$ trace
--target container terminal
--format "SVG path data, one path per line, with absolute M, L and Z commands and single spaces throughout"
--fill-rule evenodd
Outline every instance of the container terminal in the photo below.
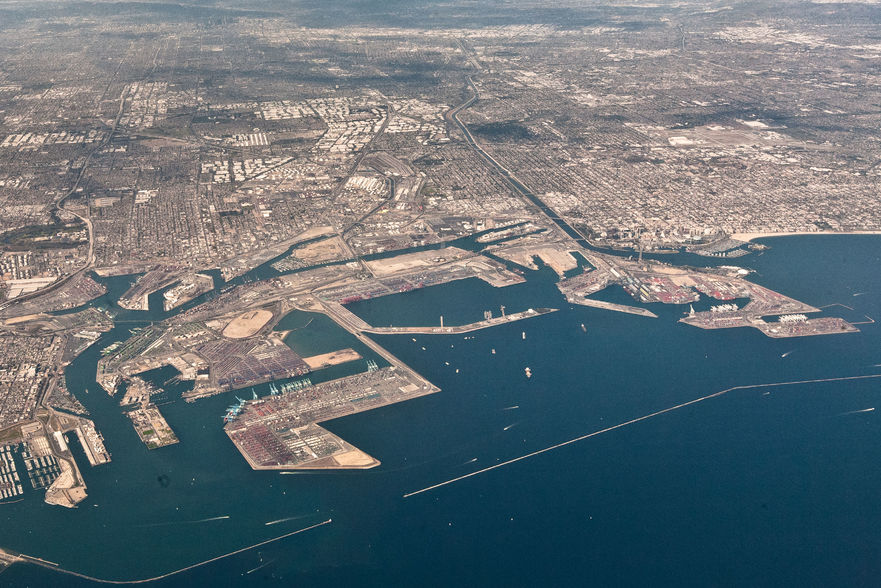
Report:
M 319 426 L 321 422 L 434 393 L 440 390 L 411 370 L 390 366 L 315 385 L 298 387 L 282 393 L 244 402 L 237 413 L 231 416 L 224 427 L 227 434 L 254 470 L 369 468 L 379 465 L 379 461 Z

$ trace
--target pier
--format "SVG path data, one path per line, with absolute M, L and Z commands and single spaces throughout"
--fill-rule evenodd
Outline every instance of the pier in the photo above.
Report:
M 243 403 L 243 409 L 225 425 L 224 430 L 251 467 L 256 470 L 341 469 L 367 469 L 380 465 L 379 461 L 322 427 L 318 423 L 404 401 L 436 392 L 437 388 L 414 373 L 393 366 L 373 370 Z
M 402 361 L 364 334 L 364 327 L 371 328 L 367 323 L 346 309 L 340 304 L 323 300 L 319 300 L 320 305 L 324 312 L 338 324 L 348 331 L 392 365 L 414 376 L 432 388 L 435 392 L 440 390 L 425 378 L 418 374 Z
M 521 320 L 554 312 L 559 309 L 547 308 L 539 308 L 492 318 L 464 325 L 456 326 L 414 327 L 370 327 L 361 331 L 374 334 L 457 334 L 466 333 Z
M 656 314 L 646 309 L 638 307 L 614 303 L 575 296 L 567 296 L 567 300 L 571 303 L 575 304 L 631 314 L 654 318 L 658 318 Z
M 91 466 L 97 466 L 111 461 L 111 457 L 109 453 L 105 448 L 103 439 L 96 429 L 92 421 L 86 419 L 82 419 L 79 426 L 74 429 L 83 450 Z
M 134 429 L 143 443 L 151 450 L 178 443 L 178 439 L 154 403 L 145 403 L 136 409 L 128 412 L 127 416 L 131 419 Z

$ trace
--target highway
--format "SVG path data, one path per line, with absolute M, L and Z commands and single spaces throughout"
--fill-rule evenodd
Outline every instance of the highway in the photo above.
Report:
M 93 156 L 110 143 L 119 125 L 125 107 L 128 89 L 126 85 L 120 95 L 120 105 L 113 125 L 106 137 L 97 147 L 88 154 L 81 168 L 71 189 L 53 204 L 48 212 L 54 219 L 58 220 L 57 212 L 62 209 L 81 220 L 86 225 L 89 242 L 89 247 L 85 263 L 80 269 L 59 279 L 45 287 L 30 293 L 19 296 L 0 305 L 0 310 L 6 309 L 14 300 L 18 303 L 36 298 L 52 292 L 94 266 L 95 258 L 94 252 L 95 238 L 92 222 L 88 216 L 84 216 L 64 208 L 64 202 L 74 194 L 80 185 L 90 162 Z
M 479 94 L 470 76 L 466 78 L 473 95 L 466 101 L 445 113 L 445 119 L 457 125 L 464 135 L 467 143 L 488 163 L 501 174 L 508 183 L 520 194 L 540 209 L 543 214 L 556 224 L 569 236 L 586 249 L 591 247 L 585 237 L 560 217 L 528 188 L 515 177 L 513 173 L 502 165 L 483 149 L 476 141 L 467 126 L 458 118 L 458 114 L 472 105 L 479 99 Z

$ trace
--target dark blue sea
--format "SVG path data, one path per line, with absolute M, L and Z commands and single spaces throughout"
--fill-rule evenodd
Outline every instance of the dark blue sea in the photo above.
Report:
M 515 312 L 531 307 L 560 307 L 560 312 L 464 335 L 376 337 L 380 343 L 443 390 L 437 394 L 327 423 L 326 427 L 383 462 L 371 471 L 286 474 L 251 471 L 223 432 L 221 418 L 235 392 L 189 404 L 180 400 L 181 386 L 170 385 L 160 408 L 182 443 L 148 452 L 117 405 L 93 380 L 100 348 L 127 335 L 134 323 L 120 325 L 67 368 L 70 388 L 91 412 L 113 456 L 113 463 L 91 469 L 73 442 L 90 496 L 75 510 L 49 506 L 33 491 L 20 503 L 0 505 L 0 545 L 103 580 L 135 580 L 164 574 L 331 518 L 333 523 L 155 582 L 159 585 L 272 586 L 504 585 L 523 586 L 877 586 L 881 578 L 881 378 L 740 389 L 407 498 L 403 495 L 534 451 L 735 386 L 881 374 L 881 313 L 881 238 L 870 236 L 814 236 L 768 239 L 769 250 L 732 261 L 756 271 L 749 279 L 858 323 L 861 333 L 777 340 L 750 329 L 703 331 L 676 322 L 687 308 L 651 304 L 655 319 L 568 305 L 554 287 L 556 277 L 548 268 L 527 272 L 527 283 L 499 290 L 472 279 L 349 306 L 375 325 L 455 324 L 482 320 L 484 310 Z M 278 328 L 295 329 L 287 343 L 306 355 L 354 345 L 369 359 L 371 353 L 327 319 L 295 312 Z M 92 586 L 97 584 L 24 563 L 0 573 L 0 586 Z M 107 305 L 126 288 L 132 277 L 112 279 Z M 312 381 L 365 369 L 360 363 L 340 366 Z M 603 298 L 633 304 L 622 289 L 611 289 Z M 160 385 L 175 372 L 151 374 Z M 698 266 L 699 257 L 669 258 Z

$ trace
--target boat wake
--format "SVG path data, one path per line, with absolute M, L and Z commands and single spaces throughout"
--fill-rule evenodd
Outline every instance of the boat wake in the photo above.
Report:
M 311 514 L 300 515 L 296 516 L 288 517 L 264 523 L 265 526 L 269 526 L 286 522 L 303 519 L 315 515 Z
M 244 573 L 247 574 L 245 575 L 250 574 L 263 568 L 273 563 L 274 563 L 275 559 L 274 559 L 263 563 L 252 569 Z
M 836 416 L 844 416 L 863 413 L 873 412 L 875 409 L 874 407 L 870 407 L 865 409 L 849 411 L 841 413 Z
M 185 521 L 172 521 L 139 525 L 139 527 L 150 527 L 169 526 L 176 525 L 197 524 L 214 521 L 230 519 L 230 515 L 224 515 L 220 516 L 212 517 L 197 520 Z
M 228 515 L 221 515 L 223 516 L 219 516 L 207 518 L 195 521 L 192 522 L 196 523 L 207 522 L 211 521 L 228 519 L 231 517 Z
M 429 492 L 445 486 L 488 473 L 497 469 L 507 467 L 519 462 L 578 443 L 591 438 L 601 435 L 701 403 L 727 394 L 734 391 L 795 386 L 818 383 L 835 382 L 846 382 L 881 378 L 881 374 L 869 374 L 865 375 L 847 376 L 745 385 L 738 385 L 641 416 L 598 430 L 593 431 L 516 457 L 505 460 L 490 466 L 413 491 L 403 494 L 403 499 Z M 859 412 L 867 412 L 875 409 L 864 409 Z

